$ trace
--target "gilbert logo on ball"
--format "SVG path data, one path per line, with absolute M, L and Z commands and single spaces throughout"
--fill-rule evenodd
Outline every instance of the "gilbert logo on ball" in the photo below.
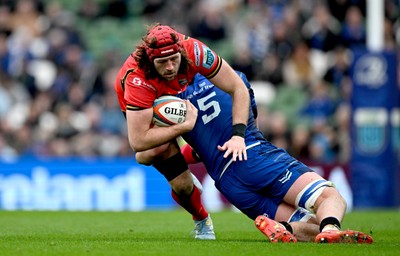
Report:
M 163 126 L 161 127 L 169 126 L 181 123 L 185 121 L 186 113 L 186 105 L 185 101 L 177 97 L 169 95 L 165 95 L 156 99 L 153 104 L 153 123 L 158 126 Z

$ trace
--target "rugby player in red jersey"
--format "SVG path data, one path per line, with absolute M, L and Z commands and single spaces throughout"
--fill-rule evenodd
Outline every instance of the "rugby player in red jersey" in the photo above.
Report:
M 174 200 L 192 215 L 196 225 L 194 231 L 196 239 L 216 239 L 211 218 L 202 204 L 200 190 L 194 185 L 193 177 L 183 156 L 180 151 L 176 138 L 182 134 L 193 129 L 197 116 L 197 110 L 192 105 L 187 103 L 187 113 L 185 122 L 168 127 L 157 127 L 152 124 L 153 111 L 152 106 L 155 99 L 163 95 L 175 95 L 185 90 L 188 85 L 192 82 L 196 74 L 202 74 L 216 86 L 228 93 L 232 96 L 232 122 L 233 130 L 232 137 L 221 146 L 221 150 L 225 151 L 224 158 L 232 154 L 234 161 L 247 160 L 246 147 L 242 135 L 245 131 L 248 118 L 248 110 L 250 99 L 246 86 L 231 66 L 206 45 L 198 40 L 184 35 L 167 26 L 159 24 L 152 24 L 136 49 L 126 60 L 119 72 L 115 84 L 115 88 L 121 108 L 127 120 L 129 144 L 136 153 L 136 158 L 139 163 L 155 167 L 168 181 L 172 189 L 171 193 Z

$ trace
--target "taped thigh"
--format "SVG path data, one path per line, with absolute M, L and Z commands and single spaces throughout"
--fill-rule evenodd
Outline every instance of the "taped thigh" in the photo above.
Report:
M 296 198 L 296 199 L 295 203 L 297 207 L 301 207 L 306 209 L 313 213 L 314 213 L 314 206 L 315 202 L 317 199 L 321 194 L 326 187 L 334 187 L 333 183 L 332 182 L 321 179 L 322 180 L 316 180 L 307 185 L 299 194 Z

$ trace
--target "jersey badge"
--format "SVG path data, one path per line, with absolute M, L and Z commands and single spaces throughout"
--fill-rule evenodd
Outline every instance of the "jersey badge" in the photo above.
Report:
M 198 43 L 196 42 L 194 42 L 194 49 L 195 61 L 195 65 L 198 66 L 200 65 L 200 48 Z
M 203 67 L 210 69 L 212 66 L 215 60 L 215 57 L 212 51 L 207 47 L 203 46 Z

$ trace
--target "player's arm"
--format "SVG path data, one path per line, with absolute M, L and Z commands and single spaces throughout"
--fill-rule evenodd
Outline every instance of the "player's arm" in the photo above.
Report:
M 247 125 L 248 119 L 248 107 L 250 103 L 250 100 L 245 83 L 227 62 L 215 52 L 198 40 L 192 39 L 192 49 L 188 54 L 192 57 L 192 61 L 195 63 L 199 73 L 206 77 L 209 81 L 220 89 L 230 94 L 232 97 L 233 102 L 232 106 L 232 118 L 233 125 L 238 124 L 242 124 Z
M 250 103 L 250 97 L 246 86 L 243 81 L 235 71 L 222 59 L 222 64 L 220 69 L 218 73 L 214 77 L 209 80 L 218 87 L 232 96 L 233 105 L 232 114 L 232 120 L 233 124 L 237 124 L 241 123 L 243 124 L 247 124 L 248 118 L 248 107 Z
M 248 111 L 250 102 L 250 97 L 246 86 L 243 81 L 233 69 L 223 60 L 222 65 L 218 73 L 214 77 L 209 79 L 212 83 L 232 96 L 232 123 L 234 130 L 232 138 L 219 148 L 221 151 L 225 151 L 224 157 L 228 157 L 231 154 L 233 154 L 233 161 L 236 161 L 236 157 L 240 160 L 247 160 L 246 146 L 244 140 L 244 135 L 249 115 Z
M 259 128 L 258 121 L 258 108 L 254 93 L 250 83 L 244 73 L 240 72 L 241 71 L 236 71 L 245 84 L 248 90 L 250 97 L 250 101 L 251 111 L 253 115 L 254 121 L 254 122 L 257 128 Z
M 149 108 L 140 110 L 127 110 L 126 113 L 128 133 L 128 137 L 131 148 L 135 151 L 138 152 L 144 151 L 164 144 L 193 129 L 197 116 L 197 109 L 186 99 L 187 111 L 185 122 L 179 124 L 167 127 L 157 127 L 152 124 L 153 109 Z

